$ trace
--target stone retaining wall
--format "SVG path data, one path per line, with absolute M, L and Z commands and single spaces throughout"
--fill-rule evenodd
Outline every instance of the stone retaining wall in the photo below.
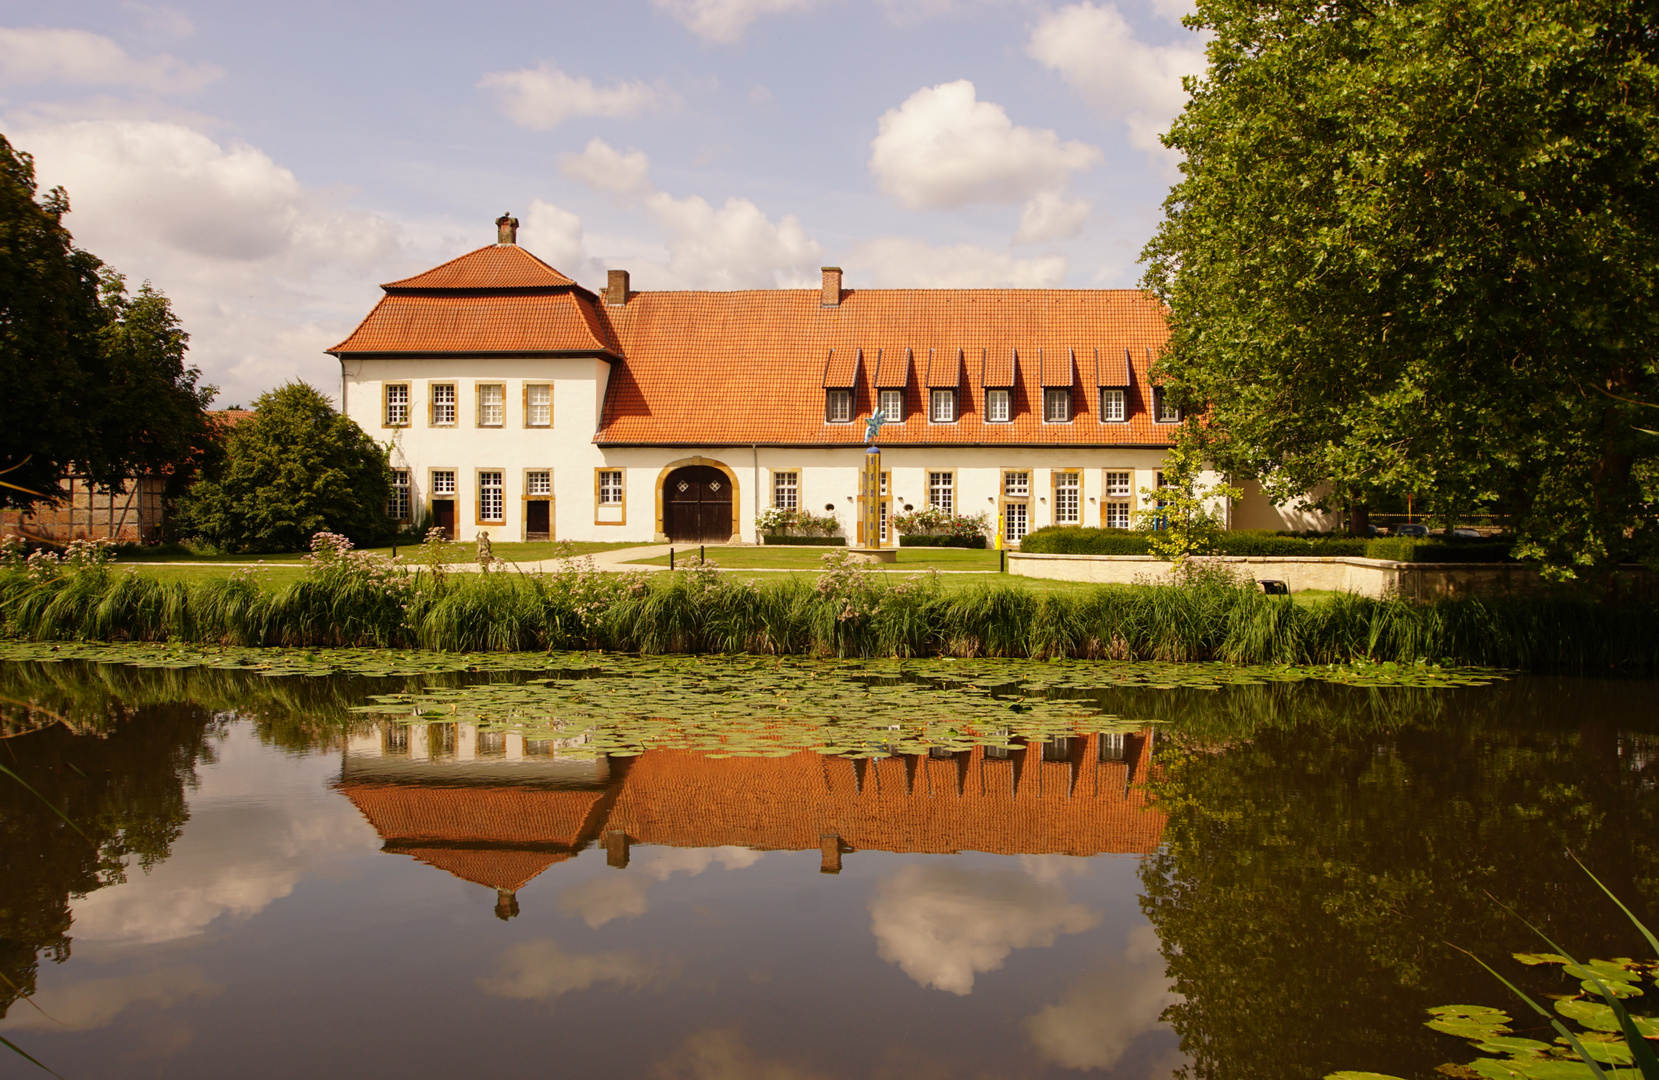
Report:
M 1537 570 L 1532 565 L 1515 563 L 1416 563 L 1353 557 L 1206 556 L 1193 560 L 1199 563 L 1224 566 L 1252 580 L 1283 580 L 1293 593 L 1311 590 L 1347 592 L 1378 598 L 1395 594 L 1416 600 L 1530 591 L 1543 584 Z M 1144 555 L 1057 555 L 1009 551 L 1008 570 L 1012 574 L 1060 580 L 1123 584 L 1164 581 L 1172 565 Z M 1654 599 L 1656 577 L 1644 567 L 1623 567 L 1620 572 L 1621 583 L 1644 599 Z

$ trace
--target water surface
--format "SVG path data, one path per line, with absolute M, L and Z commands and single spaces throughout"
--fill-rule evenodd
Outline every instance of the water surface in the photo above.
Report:
M 1092 687 L 1081 664 L 1053 691 L 960 700 L 925 682 L 877 684 L 879 711 L 858 718 L 858 739 L 819 719 L 778 720 L 754 701 L 744 737 L 722 748 L 694 718 L 734 708 L 728 686 L 701 703 L 689 688 L 674 715 L 558 726 L 557 709 L 535 710 L 536 687 L 504 674 L 402 679 L 278 677 L 72 664 L 0 664 L 1 760 L 92 837 L 89 844 L 20 786 L 0 776 L 0 973 L 32 999 L 0 985 L 0 1032 L 67 1077 L 560 1075 L 731 1078 L 1318 1076 L 1340 1067 L 1431 1077 L 1437 1064 L 1470 1059 L 1462 1042 L 1421 1026 L 1427 1006 L 1505 998 L 1448 940 L 1495 958 L 1536 943 L 1487 897 L 1496 895 L 1588 955 L 1637 955 L 1641 944 L 1564 855 L 1575 850 L 1645 917 L 1659 891 L 1654 683 L 1525 678 L 1470 689 L 1358 688 L 1307 683 L 1186 688 Z M 0 1076 L 35 1073 L 7 1055 Z

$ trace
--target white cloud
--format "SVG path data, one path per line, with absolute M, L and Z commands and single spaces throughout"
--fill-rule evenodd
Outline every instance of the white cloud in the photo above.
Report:
M 883 880 L 869 908 L 880 957 L 896 965 L 919 984 L 962 995 L 970 994 L 977 974 L 998 969 L 1013 949 L 1052 946 L 1060 935 L 1080 933 L 1099 922 L 1099 914 L 1069 900 L 1064 887 L 1014 872 L 964 870 L 941 865 L 909 864 Z
M 1020 224 L 1013 241 L 1018 244 L 1036 243 L 1074 237 L 1081 231 L 1089 216 L 1091 205 L 1086 199 L 1069 199 L 1058 192 L 1038 192 L 1022 206 Z
M 647 110 L 670 106 L 678 101 L 672 92 L 637 81 L 619 82 L 607 87 L 596 86 L 589 78 L 572 76 L 547 63 L 534 68 L 486 73 L 477 86 L 495 92 L 499 108 L 517 125 L 534 130 L 547 130 L 572 117 L 591 116 L 617 119 L 633 117 Z
M 65 1031 L 84 1031 L 107 1026 L 129 1008 L 144 1005 L 166 1010 L 187 1001 L 212 997 L 222 992 L 223 986 L 212 982 L 198 967 L 181 966 L 148 971 L 138 974 L 84 980 L 59 986 L 55 978 L 49 987 L 33 996 L 34 1009 L 18 1002 L 0 1024 L 6 1031 L 31 1029 Z
M 1130 933 L 1127 948 L 1120 958 L 1084 978 L 1061 1002 L 1047 1006 L 1026 1021 L 1027 1030 L 1040 1055 L 1047 1061 L 1063 1068 L 1085 1070 L 1113 1068 L 1135 1040 L 1158 1025 L 1163 1010 L 1180 999 L 1170 987 L 1154 930 L 1143 925 Z M 1160 1066 L 1154 1076 L 1168 1076 L 1171 1071 Z
M 761 1058 L 745 1044 L 737 1033 L 729 1030 L 705 1030 L 689 1036 L 673 1054 L 657 1064 L 654 1074 L 659 1080 L 824 1080 L 823 1074 L 778 1060 Z
M 563 913 L 581 917 L 590 928 L 598 928 L 618 918 L 635 918 L 647 913 L 650 882 L 635 874 L 623 873 L 608 873 L 594 877 L 563 890 L 557 898 L 556 907 Z
M 807 236 L 795 215 L 787 215 L 774 225 L 750 200 L 732 197 L 719 210 L 697 195 L 678 200 L 660 191 L 646 199 L 646 206 L 669 233 L 667 265 L 659 271 L 665 283 L 654 287 L 721 289 L 803 287 L 814 282 L 822 248 Z
M 1015 126 L 1001 106 L 977 100 L 973 82 L 960 80 L 920 90 L 881 117 L 868 165 L 882 187 L 909 208 L 953 207 L 976 202 L 1017 202 L 1040 192 L 1063 189 L 1073 172 L 1089 168 L 1101 158 L 1098 150 L 1079 141 L 1061 142 L 1055 131 Z
M 1062 285 L 1067 267 L 1066 257 L 1058 254 L 1023 258 L 966 243 L 937 247 L 917 238 L 883 237 L 857 244 L 844 260 L 850 280 L 871 287 L 940 288 L 1052 288 Z
M 78 243 L 136 281 L 149 279 L 170 296 L 192 340 L 190 359 L 226 391 L 224 401 L 242 401 L 291 377 L 305 377 L 327 391 L 338 381 L 338 367 L 320 351 L 342 338 L 371 307 L 378 293 L 374 283 L 410 270 L 397 227 L 375 214 L 346 211 L 332 194 L 303 186 L 293 173 L 253 146 L 217 141 L 182 123 L 109 119 L 13 126 L 13 142 L 34 153 L 41 186 L 65 185 L 73 211 L 66 220 Z
M 537 938 L 510 946 L 501 953 L 494 973 L 475 980 L 479 989 L 490 996 L 519 1000 L 550 1000 L 563 994 L 606 983 L 629 989 L 639 989 L 662 984 L 675 973 L 674 965 L 648 959 L 632 951 L 612 951 L 582 954 L 569 952 L 550 938 Z
M 717 43 L 734 43 L 740 40 L 751 23 L 762 16 L 804 10 L 812 5 L 815 0 L 655 0 L 656 6 L 704 40 Z
M 342 855 L 358 855 L 378 849 L 378 838 L 349 802 L 333 795 L 318 800 L 316 786 L 331 766 L 319 758 L 315 768 L 293 770 L 280 776 L 281 796 L 250 806 L 244 793 L 254 784 L 271 785 L 255 735 L 239 728 L 220 747 L 220 762 L 200 771 L 201 784 L 190 796 L 190 821 L 166 860 L 144 873 L 130 873 L 126 881 L 91 892 L 72 903 L 76 941 L 150 944 L 197 936 L 220 917 L 249 918 L 289 894 L 308 873 Z
M 598 137 L 593 137 L 581 153 L 562 153 L 559 158 L 561 172 L 598 191 L 622 195 L 638 195 L 650 192 L 652 188 L 649 178 L 649 161 L 644 152 L 637 150 L 620 152 Z
M 534 198 L 523 217 L 518 242 L 529 251 L 575 280 L 598 283 L 604 280 L 604 267 L 587 254 L 582 223 L 579 216 L 554 204 Z
M 164 54 L 139 59 L 132 56 L 112 39 L 86 31 L 56 28 L 0 28 L 0 82 L 13 83 L 53 82 L 80 85 L 128 87 L 160 93 L 191 93 L 223 75 L 223 69 L 210 64 L 192 64 Z
M 649 878 L 664 882 L 677 873 L 697 876 L 716 863 L 729 870 L 745 869 L 756 864 L 765 853 L 741 847 L 724 846 L 715 848 L 658 848 L 648 857 L 640 859 L 625 873 L 602 873 L 560 892 L 556 905 L 561 912 L 581 917 L 590 928 L 597 928 L 615 919 L 639 917 L 648 911 Z
M 1044 16 L 1035 27 L 1026 50 L 1034 59 L 1057 72 L 1085 100 L 1128 126 L 1131 145 L 1168 157 L 1158 138 L 1184 106 L 1187 98 L 1181 77 L 1201 75 L 1206 62 L 1201 44 L 1152 46 L 1140 40 L 1115 4 L 1086 2 L 1069 5 Z M 1181 11 L 1180 0 L 1159 0 L 1156 7 L 1167 16 Z

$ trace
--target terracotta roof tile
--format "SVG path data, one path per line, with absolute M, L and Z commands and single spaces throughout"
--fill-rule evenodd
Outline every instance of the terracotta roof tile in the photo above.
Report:
M 930 389 L 956 388 L 961 385 L 963 362 L 962 349 L 958 347 L 948 347 L 929 350 L 926 386 Z
M 423 785 L 344 781 L 337 786 L 364 815 L 384 841 L 419 842 L 578 846 L 590 812 L 602 797 L 599 792 L 541 789 L 517 785 L 444 787 Z
M 914 351 L 908 347 L 889 347 L 881 348 L 873 386 L 879 389 L 902 389 L 908 387 Z
M 1129 350 L 1125 347 L 1106 346 L 1096 350 L 1096 362 L 1097 386 L 1114 388 L 1130 386 L 1132 381 L 1129 357 Z
M 1071 388 L 1076 382 L 1073 349 L 1068 346 L 1050 347 L 1038 349 L 1041 372 L 1041 386 L 1045 388 Z
M 825 365 L 823 388 L 847 389 L 856 386 L 862 363 L 862 349 L 856 348 L 831 349 Z
M 493 889 L 515 892 L 547 868 L 572 857 L 573 853 L 483 848 L 441 848 L 391 845 L 388 849 L 394 853 L 407 855 L 467 881 Z
M 551 291 L 506 292 L 495 294 L 392 293 L 385 296 L 349 338 L 328 350 L 332 353 L 470 354 L 485 353 L 616 353 L 616 346 L 589 298 L 570 289 Z
M 839 306 L 822 307 L 820 289 L 723 292 L 642 292 L 604 310 L 623 359 L 613 365 L 603 419 L 594 441 L 606 445 L 861 445 L 863 425 L 825 423 L 822 377 L 828 350 L 911 348 L 921 384 L 933 383 L 927 357 L 949 361 L 966 353 L 967 377 L 958 390 L 959 420 L 950 424 L 929 424 L 924 406 L 925 386 L 906 387 L 905 418 L 881 429 L 880 445 L 1169 445 L 1171 428 L 1152 424 L 1143 358 L 1167 339 L 1164 311 L 1158 300 L 1137 290 L 845 290 Z M 1009 356 L 1017 349 L 1034 362 L 1039 348 L 1065 347 L 1092 358 L 1095 350 L 1132 348 L 1141 386 L 1129 393 L 1127 422 L 1102 424 L 1093 394 L 1078 394 L 1072 423 L 1043 424 L 1038 363 L 1018 363 L 1012 385 L 1013 420 L 1004 424 L 984 422 L 981 368 L 985 354 Z M 854 389 L 854 416 L 872 412 L 880 372 L 865 364 Z
M 982 386 L 989 388 L 1011 388 L 1016 384 L 1018 365 L 1018 350 L 1014 348 L 985 349 L 984 356 Z
M 573 280 L 517 245 L 487 245 L 415 276 L 382 285 L 383 289 L 519 289 L 568 287 L 576 284 Z

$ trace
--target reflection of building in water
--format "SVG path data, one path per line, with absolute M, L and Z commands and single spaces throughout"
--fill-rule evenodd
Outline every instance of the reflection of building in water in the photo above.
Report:
M 400 852 L 498 891 L 498 916 L 516 914 L 515 892 L 541 871 L 599 840 L 612 866 L 626 866 L 631 843 L 696 848 L 738 846 L 759 850 L 821 850 L 823 872 L 839 872 L 844 854 L 861 850 L 925 853 L 1067 854 L 1150 853 L 1159 844 L 1165 815 L 1151 808 L 1143 785 L 1152 757 L 1153 731 L 1082 735 L 1029 744 L 854 760 L 804 751 L 783 757 L 713 757 L 700 751 L 656 750 L 628 759 L 566 757 L 569 747 L 458 724 L 417 726 L 385 724 L 378 733 L 350 741 L 339 786 L 384 837 L 386 850 Z

